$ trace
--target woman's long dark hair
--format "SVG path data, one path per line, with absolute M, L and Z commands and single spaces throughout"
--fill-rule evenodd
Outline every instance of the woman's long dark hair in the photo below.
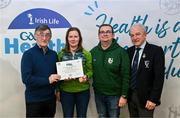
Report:
M 83 46 L 82 48 L 82 36 L 80 30 L 76 27 L 72 27 L 68 29 L 66 33 L 66 42 L 64 50 L 66 52 L 70 52 L 70 46 L 68 40 L 69 33 L 72 31 L 77 31 L 79 36 L 79 40 L 78 47 L 76 51 L 81 50 L 82 50 Z

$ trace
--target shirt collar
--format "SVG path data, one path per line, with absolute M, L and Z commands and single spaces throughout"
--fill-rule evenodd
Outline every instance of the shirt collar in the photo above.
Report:
M 42 48 L 43 53 L 46 54 L 48 50 L 48 47 L 41 47 L 38 43 L 37 45 L 41 50 Z
M 141 48 L 143 50 L 144 49 L 147 42 L 148 41 L 144 41 L 143 44 L 138 48 Z M 137 48 L 137 47 L 136 46 L 136 48 Z

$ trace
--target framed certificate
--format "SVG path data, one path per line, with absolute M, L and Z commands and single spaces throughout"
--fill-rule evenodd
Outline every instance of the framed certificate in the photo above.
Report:
M 74 60 L 64 61 L 60 62 L 56 62 L 57 72 L 57 74 L 61 76 L 61 79 L 60 80 L 75 78 L 78 78 L 84 76 L 82 63 L 82 59 L 78 59 Z

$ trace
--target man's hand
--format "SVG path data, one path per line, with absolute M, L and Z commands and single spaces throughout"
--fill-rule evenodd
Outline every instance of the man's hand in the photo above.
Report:
M 60 78 L 60 75 L 56 74 L 51 74 L 49 77 L 49 83 L 51 84 L 60 80 L 61 76 Z
M 119 107 L 124 107 L 126 105 L 127 101 L 127 99 L 121 96 L 119 100 Z
M 155 109 L 156 105 L 156 104 L 148 100 L 147 100 L 145 108 L 149 110 L 151 110 Z

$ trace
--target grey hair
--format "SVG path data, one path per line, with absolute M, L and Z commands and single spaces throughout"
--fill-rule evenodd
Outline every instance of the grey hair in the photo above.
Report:
M 131 35 L 131 29 L 135 27 L 139 27 L 145 32 L 143 33 L 148 33 L 146 32 L 146 28 L 143 24 L 137 23 L 133 25 L 132 25 L 130 29 L 130 32 L 129 32 Z
M 40 24 L 36 27 L 35 32 L 36 33 L 38 31 L 42 31 L 49 30 L 50 31 L 50 35 L 52 35 L 52 34 L 51 30 L 49 26 L 45 24 Z

